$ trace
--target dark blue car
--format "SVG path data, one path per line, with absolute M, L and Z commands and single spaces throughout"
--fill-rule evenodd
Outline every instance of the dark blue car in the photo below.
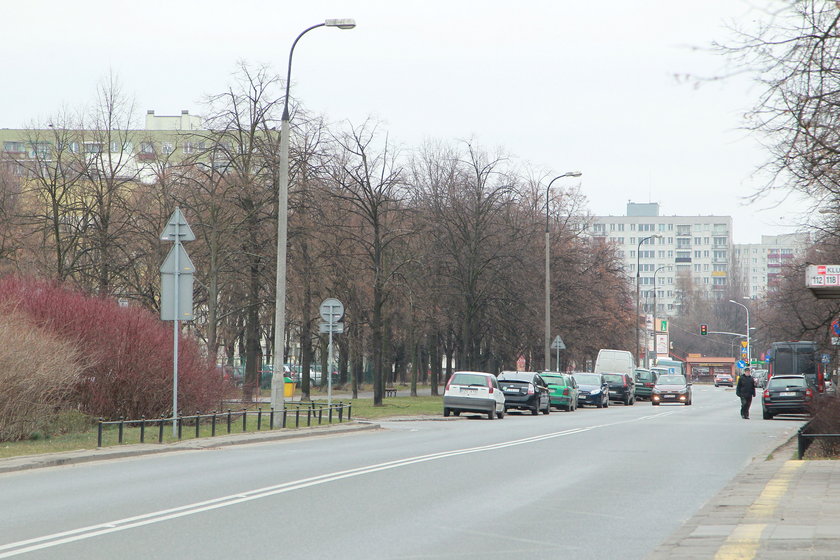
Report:
M 602 408 L 609 406 L 609 385 L 601 374 L 591 373 L 573 373 L 573 376 L 579 387 L 578 406 L 590 405 Z

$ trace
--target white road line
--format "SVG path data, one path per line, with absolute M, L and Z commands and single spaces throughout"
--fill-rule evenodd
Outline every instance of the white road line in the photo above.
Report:
M 186 505 L 71 530 L 0 545 L 0 559 L 83 540 L 124 530 L 139 527 L 238 504 L 309 487 L 357 476 L 456 456 L 489 451 L 538 442 L 585 432 L 595 429 L 603 428 L 666 416 L 675 412 L 669 411 L 633 419 L 562 431 L 476 447 L 455 450 L 402 459 L 316 476 Z

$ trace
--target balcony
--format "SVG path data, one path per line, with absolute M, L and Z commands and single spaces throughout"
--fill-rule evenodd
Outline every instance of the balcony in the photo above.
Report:
M 690 263 L 692 262 L 692 258 L 690 257 L 676 257 L 675 259 L 675 263 Z

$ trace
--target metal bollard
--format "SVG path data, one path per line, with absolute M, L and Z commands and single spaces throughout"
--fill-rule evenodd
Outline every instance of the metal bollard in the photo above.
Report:
M 183 417 L 177 417 L 175 421 L 176 421 L 177 427 L 177 436 L 178 440 L 182 440 Z
M 273 406 L 270 410 L 270 428 L 272 429 L 276 428 L 275 427 L 274 423 L 275 413 Z
M 243 422 L 242 431 L 245 432 L 247 431 L 247 409 L 243 408 L 242 411 Z
M 295 411 L 295 427 L 298 428 L 299 426 L 300 414 L 300 410 L 298 407 Z
M 124 417 L 121 416 L 119 419 L 118 432 L 118 443 L 121 444 L 123 443 L 124 425 Z
M 201 417 L 200 411 L 196 411 L 195 430 L 195 438 L 199 438 L 200 421 Z
M 260 407 L 258 407 L 257 420 L 257 431 L 261 431 L 262 416 L 262 412 Z
M 98 428 L 97 447 L 102 447 L 102 439 L 103 423 L 103 419 L 101 416 L 98 420 Z
M 307 427 L 310 427 L 311 425 L 311 419 L 313 411 L 311 406 L 310 408 L 307 409 Z
M 140 443 L 144 443 L 145 437 L 145 415 L 141 416 L 140 435 Z
M 232 418 L 231 413 L 232 415 L 232 412 L 230 408 L 227 413 L 227 433 L 230 434 L 231 432 L 231 422 Z
M 328 415 L 329 424 L 332 424 L 333 420 L 333 412 L 334 406 L 330 406 L 329 408 Z
M 160 443 L 164 442 L 163 441 L 164 423 L 163 419 L 159 420 L 159 427 L 158 442 Z
M 352 402 L 349 402 L 347 406 L 347 420 L 348 422 L 351 421 Z
M 216 425 L 217 413 L 215 410 L 213 413 L 211 424 L 212 428 L 211 429 L 212 436 L 216 436 Z
M 338 410 L 339 418 L 339 422 L 340 424 L 343 420 L 343 407 L 340 407 Z
M 283 410 L 282 417 L 282 423 L 281 427 L 284 428 L 286 428 L 287 416 L 287 409 L 284 408 Z

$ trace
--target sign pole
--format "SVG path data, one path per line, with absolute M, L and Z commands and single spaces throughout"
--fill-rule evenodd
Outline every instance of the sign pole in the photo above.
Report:
M 177 436 L 178 398 L 178 382 L 179 326 L 179 315 L 180 306 L 179 299 L 180 261 L 179 257 L 180 239 L 179 223 L 176 219 L 174 228 L 175 238 L 175 254 L 174 295 L 173 299 L 174 311 L 173 351 L 173 413 L 172 422 L 173 436 Z

